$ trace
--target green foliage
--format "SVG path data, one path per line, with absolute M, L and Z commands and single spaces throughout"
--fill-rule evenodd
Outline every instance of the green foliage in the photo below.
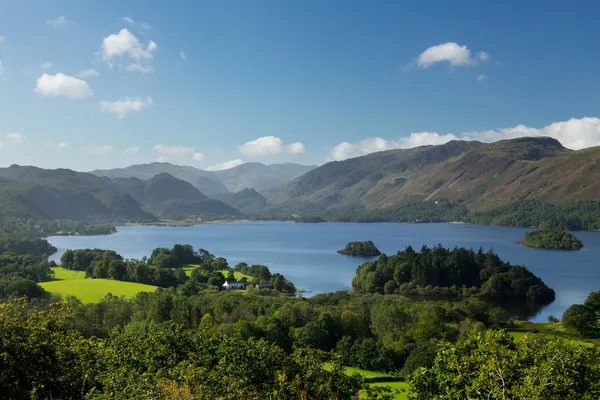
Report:
M 572 333 L 584 337 L 600 337 L 600 292 L 591 292 L 588 296 L 584 303 L 571 305 L 565 312 L 562 317 L 563 326 Z
M 23 296 L 31 298 L 44 296 L 44 290 L 36 283 L 48 281 L 52 278 L 52 270 L 51 268 L 55 266 L 55 262 L 41 261 L 36 257 L 29 255 L 16 255 L 12 253 L 5 253 L 0 255 L 0 298 L 23 297 Z
M 521 299 L 543 304 L 554 300 L 554 291 L 546 286 L 542 280 L 523 267 L 511 265 L 500 260 L 498 256 L 491 251 L 484 253 L 481 248 L 477 253 L 471 249 L 457 248 L 450 250 L 437 246 L 430 248 L 424 245 L 420 252 L 416 252 L 410 247 L 394 256 L 381 255 L 377 261 L 365 263 L 357 269 L 357 273 L 352 283 L 355 290 L 362 292 L 378 293 L 391 292 L 395 286 L 397 293 L 430 296 L 477 296 L 502 299 Z
M 561 339 L 547 339 L 537 336 L 526 336 L 517 344 L 507 332 L 486 331 L 455 344 L 441 343 L 432 368 L 421 369 L 413 373 L 409 398 L 417 400 L 428 400 L 433 398 L 456 399 L 520 399 L 524 400 L 565 399 L 590 400 L 600 398 L 600 366 L 597 361 L 600 354 L 597 348 L 589 348 L 570 343 Z
M 572 234 L 565 231 L 554 229 L 542 229 L 540 230 L 532 231 L 527 233 L 521 243 L 526 246 L 529 247 L 545 249 L 570 250 L 580 250 L 583 246 L 582 242 Z
M 0 254 L 6 253 L 10 253 L 22 255 L 29 255 L 40 258 L 45 258 L 51 255 L 57 251 L 55 247 L 51 245 L 44 239 L 31 237 L 23 234 L 15 233 L 10 234 L 0 231 Z
M 296 398 L 324 399 L 356 399 L 363 385 L 361 377 L 345 375 L 341 366 L 335 363 L 328 371 L 321 367 L 327 355 L 314 350 L 301 349 L 289 354 L 264 341 L 222 335 L 208 328 L 194 332 L 174 323 L 147 326 L 141 329 L 114 329 L 107 339 L 85 339 L 75 330 L 69 321 L 73 315 L 69 307 L 55 305 L 46 310 L 38 310 L 32 305 L 20 302 L 0 304 L 0 349 L 0 389 L 6 398 L 28 398 L 35 399 L 58 398 L 117 399 L 145 398 L 176 399 L 180 398 L 263 399 Z
M 342 254 L 357 257 L 372 257 L 377 256 L 382 254 L 372 241 L 364 241 L 362 242 L 349 242 L 344 249 L 338 251 L 339 254 Z
M 23 301 L 0 303 L 0 366 L 0 391 L 3 398 L 20 399 L 56 399 L 81 398 L 94 387 L 95 346 L 93 341 L 85 340 L 78 332 L 66 329 L 69 315 L 69 308 L 58 305 L 39 310 Z

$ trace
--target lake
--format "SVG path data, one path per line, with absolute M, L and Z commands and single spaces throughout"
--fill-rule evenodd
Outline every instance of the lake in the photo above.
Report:
M 571 304 L 582 303 L 590 292 L 600 290 L 600 233 L 590 232 L 573 232 L 584 244 L 583 250 L 574 252 L 531 249 L 517 244 L 529 229 L 480 226 L 466 224 L 348 223 L 329 223 L 307 224 L 288 222 L 241 222 L 235 223 L 198 225 L 189 227 L 129 226 L 118 227 L 118 234 L 102 236 L 55 236 L 47 239 L 60 251 L 52 258 L 57 260 L 65 249 L 90 248 L 111 249 L 128 258 L 139 258 L 150 255 L 153 249 L 159 247 L 171 247 L 175 244 L 190 244 L 195 248 L 203 248 L 218 256 L 225 257 L 232 266 L 240 262 L 266 265 L 274 272 L 281 272 L 299 288 L 318 293 L 349 289 L 357 266 L 363 261 L 335 253 L 350 241 L 372 240 L 381 251 L 388 254 L 393 254 L 409 245 L 418 250 L 424 244 L 430 246 L 441 244 L 446 247 L 462 247 L 492 249 L 505 261 L 525 266 L 541 278 L 556 291 L 556 300 L 532 317 L 532 321 L 546 321 L 549 314 L 559 317 Z

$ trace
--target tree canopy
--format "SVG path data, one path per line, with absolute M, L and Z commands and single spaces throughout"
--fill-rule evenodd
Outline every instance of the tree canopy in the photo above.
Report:
M 540 230 L 532 231 L 527 233 L 521 243 L 528 247 L 544 249 L 567 250 L 580 250 L 583 246 L 582 242 L 572 234 L 568 232 L 556 229 L 542 229 Z
M 547 303 L 554 300 L 555 294 L 541 279 L 522 266 L 515 266 L 503 261 L 491 250 L 485 254 L 481 248 L 476 253 L 473 249 L 457 248 L 449 250 L 438 245 L 432 248 L 425 246 L 418 252 L 409 247 L 393 256 L 382 255 L 376 261 L 363 263 L 357 270 L 357 274 L 352 282 L 354 289 L 361 292 L 415 294 L 429 296 L 470 296 L 475 295 L 488 298 L 529 300 L 538 303 Z
M 347 255 L 357 257 L 372 257 L 381 255 L 381 253 L 371 240 L 359 242 L 355 241 L 347 244 L 344 249 L 338 251 L 339 254 Z

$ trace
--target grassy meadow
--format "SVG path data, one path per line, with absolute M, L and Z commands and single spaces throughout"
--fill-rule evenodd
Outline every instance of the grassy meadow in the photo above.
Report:
M 68 296 L 73 296 L 85 303 L 92 303 L 100 301 L 108 292 L 115 296 L 133 297 L 140 292 L 152 292 L 158 287 L 132 282 L 127 282 L 108 279 L 85 279 L 85 272 L 68 270 L 61 267 L 56 267 L 52 269 L 54 270 L 54 281 L 39 283 L 43 289 L 51 294 L 61 295 L 64 299 Z
M 515 327 L 507 330 L 510 335 L 516 340 L 520 340 L 523 336 L 532 335 L 542 335 L 559 337 L 574 343 L 589 347 L 596 345 L 600 345 L 600 339 L 588 338 L 580 338 L 570 335 L 565 329 L 560 322 L 556 323 L 534 323 L 526 321 L 515 321 Z
M 386 386 L 394 390 L 401 391 L 395 398 L 397 400 L 403 400 L 407 399 L 408 382 L 400 381 L 398 377 L 388 373 L 366 370 L 355 367 L 345 367 L 345 373 L 348 375 L 358 374 L 367 380 L 372 379 L 376 379 L 380 380 L 389 379 L 389 381 L 381 382 L 374 382 L 370 383 L 370 386 L 378 386 L 382 387 Z M 323 369 L 330 369 L 330 363 L 323 363 Z
M 192 264 L 187 264 L 183 269 L 188 277 L 189 276 L 190 276 L 192 271 L 196 268 L 198 267 L 198 265 Z M 237 271 L 234 271 L 234 276 L 236 280 L 240 280 L 243 278 L 247 278 L 245 279 L 249 280 L 253 279 L 249 276 Z M 229 272 L 229 270 L 225 269 L 218 271 L 220 272 L 226 277 L 228 276 Z

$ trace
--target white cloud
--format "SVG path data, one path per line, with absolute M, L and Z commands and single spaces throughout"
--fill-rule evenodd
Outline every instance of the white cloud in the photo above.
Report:
M 150 30 L 151 28 L 151 26 L 147 23 L 140 23 L 139 26 L 144 30 Z
M 4 69 L 3 64 L 1 60 L 0 62 L 0 75 L 2 75 L 5 70 L 5 67 Z
M 487 80 L 487 76 L 484 74 L 480 74 L 477 76 L 477 80 L 478 82 L 482 82 L 486 80 Z
M 427 68 L 435 63 L 447 62 L 454 66 L 465 66 L 474 65 L 481 61 L 485 61 L 489 59 L 489 54 L 483 51 L 478 53 L 477 56 L 473 57 L 470 49 L 465 45 L 460 45 L 454 42 L 447 42 L 447 43 L 431 46 L 421 53 L 417 59 L 413 60 L 412 64 L 422 68 Z
M 122 20 L 132 25 L 134 24 L 134 20 L 132 18 L 125 16 L 121 18 L 123 19 Z
M 86 81 L 60 73 L 55 75 L 51 75 L 44 73 L 39 79 L 38 77 L 36 88 L 33 90 L 40 95 L 45 96 L 65 96 L 74 99 L 83 99 L 93 95 L 93 93 Z
M 289 144 L 285 144 L 282 139 L 272 136 L 264 136 L 239 146 L 239 150 L 242 155 L 249 156 L 263 156 L 285 154 L 300 154 L 305 152 L 305 146 L 299 142 Z
M 48 69 L 52 67 L 52 62 L 48 62 L 50 61 L 46 62 L 45 62 L 40 65 L 40 68 L 44 69 Z
M 1 35 L 0 36 L 0 43 L 5 41 L 6 39 L 6 37 Z
M 203 153 L 197 152 L 192 155 L 193 159 L 199 161 L 203 160 L 205 157 L 205 155 Z
M 125 67 L 129 71 L 149 72 L 147 63 L 152 60 L 157 49 L 157 45 L 153 40 L 148 41 L 147 45 L 143 45 L 136 36 L 126 29 L 122 29 L 116 34 L 112 34 L 104 38 L 99 53 L 100 57 L 112 67 L 115 60 L 123 61 L 127 59 L 136 61 Z
M 575 150 L 596 146 L 600 146 L 600 118 L 594 117 L 585 117 L 580 119 L 571 119 L 567 121 L 556 122 L 541 128 L 529 127 L 521 124 L 513 127 L 482 131 L 465 132 L 458 135 L 450 134 L 441 134 L 434 132 L 425 132 L 413 133 L 409 136 L 396 141 L 377 138 L 366 139 L 356 143 L 343 142 L 330 149 L 330 158 L 334 160 L 340 160 L 385 150 L 410 148 L 425 145 L 437 145 L 446 143 L 452 140 L 476 140 L 484 142 L 493 142 L 506 139 L 513 139 L 521 137 L 551 137 L 557 139 L 563 146 Z
M 16 132 L 8 132 L 5 137 L 7 141 L 11 142 L 13 144 L 22 144 L 26 136 L 20 133 Z
M 64 25 L 71 23 L 72 22 L 68 20 L 63 16 L 58 16 L 57 18 L 51 19 L 46 21 L 47 24 L 55 28 L 59 26 Z
M 100 101 L 100 108 L 102 112 L 107 113 L 115 114 L 119 118 L 123 118 L 128 114 L 132 112 L 139 112 L 153 104 L 152 98 L 148 96 L 145 100 L 138 98 L 122 97 L 118 100 L 113 102 L 107 101 Z
M 236 159 L 232 160 L 221 163 L 212 164 L 205 168 L 205 170 L 210 171 L 214 171 L 225 170 L 233 168 L 242 164 L 246 163 L 246 161 L 239 159 Z
M 157 144 L 159 145 L 154 146 L 154 150 L 163 156 L 177 156 L 192 155 L 195 153 L 195 149 L 193 147 L 177 146 L 168 146 L 161 144 Z
M 181 59 L 185 61 L 187 58 L 186 54 L 182 51 L 180 51 L 180 55 Z
M 69 145 L 65 142 L 61 142 L 56 145 L 57 148 L 62 149 L 66 148 Z
M 91 77 L 95 77 L 100 75 L 100 73 L 94 69 L 84 69 L 86 70 L 82 70 L 77 73 L 77 76 L 83 78 Z
M 88 146 L 83 148 L 84 150 L 90 154 L 95 155 L 104 155 L 108 153 L 114 149 L 114 147 L 110 145 L 100 145 L 98 146 Z
M 130 154 L 136 154 L 140 152 L 140 147 L 135 146 L 131 147 L 127 147 L 120 153 L 125 155 Z
M 125 67 L 126 70 L 131 72 L 135 72 L 148 73 L 153 71 L 153 67 L 148 65 L 144 65 L 136 63 L 131 63 Z

